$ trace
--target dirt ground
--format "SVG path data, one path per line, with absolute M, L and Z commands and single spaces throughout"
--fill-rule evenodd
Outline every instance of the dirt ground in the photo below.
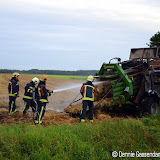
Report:
M 65 113 L 63 110 L 68 107 L 68 106 L 72 101 L 79 93 L 80 88 L 82 84 L 86 81 L 82 80 L 74 80 L 64 79 L 48 78 L 47 85 L 47 89 L 51 90 L 67 88 L 68 87 L 76 85 L 79 85 L 79 87 L 69 90 L 62 92 L 52 93 L 54 94 L 50 97 L 49 98 L 49 102 L 51 102 L 47 104 L 47 109 L 45 115 L 43 119 L 43 125 L 47 126 L 48 125 L 54 124 L 63 125 L 61 124 L 68 125 L 80 122 L 79 121 L 79 117 L 74 118 L 70 115 Z M 23 106 L 23 102 L 22 98 L 24 93 L 24 88 L 27 83 L 29 83 L 34 76 L 30 75 L 20 75 L 20 79 L 19 83 L 20 89 L 19 95 L 21 96 L 17 99 L 17 110 L 18 110 L 15 114 L 11 115 L 8 115 L 8 104 L 9 100 L 8 95 L 8 83 L 12 75 L 8 74 L 0 74 L 0 85 L 1 83 L 0 92 L 0 124 L 7 124 L 14 123 L 18 124 L 25 123 L 29 124 L 34 125 L 33 118 L 33 114 L 30 109 L 25 117 L 24 115 L 23 117 L 22 110 Z M 107 114 L 97 113 L 94 118 L 94 123 L 97 123 L 102 122 L 107 119 L 116 119 L 111 117 L 111 116 Z M 77 105 L 71 107 L 73 107 L 73 108 L 78 106 L 80 109 L 81 105 L 81 101 L 79 101 Z M 81 98 L 81 95 L 78 96 L 77 99 Z
M 28 111 L 27 115 L 24 116 L 20 111 L 17 112 L 12 115 L 9 115 L 8 113 L 8 109 L 0 107 L 0 124 L 27 124 L 34 125 L 33 117 L 33 113 L 30 111 Z M 47 110 L 43 119 L 43 124 L 41 125 L 47 126 L 55 124 L 60 125 L 70 125 L 74 124 L 79 123 L 79 117 L 74 118 L 68 114 L 64 113 L 59 113 L 55 112 L 52 110 Z M 113 120 L 118 118 L 112 118 L 110 115 L 106 114 L 101 114 L 103 113 L 96 115 L 94 118 L 94 124 L 104 122 L 102 121 L 109 120 Z M 86 122 L 87 124 L 87 119 Z

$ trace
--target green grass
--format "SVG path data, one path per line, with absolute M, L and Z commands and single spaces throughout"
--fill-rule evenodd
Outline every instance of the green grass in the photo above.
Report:
M 0 159 L 25 160 L 63 160 L 107 160 L 114 159 L 111 155 L 111 151 L 134 152 L 138 151 L 143 152 L 160 152 L 160 116 L 144 118 L 140 120 L 132 119 L 119 120 L 121 119 L 113 120 L 108 120 L 100 124 L 77 124 L 70 126 L 59 126 L 55 125 L 47 127 L 40 126 L 18 125 L 0 125 Z M 132 159 L 138 159 L 137 157 Z
M 64 79 L 69 79 L 82 80 L 86 80 L 87 78 L 87 76 L 80 76 L 66 75 L 46 75 L 51 78 Z M 21 74 L 24 75 L 35 76 L 39 77 L 42 75 L 36 74 Z
M 87 76 L 78 76 L 64 75 L 46 75 L 49 77 L 54 78 L 67 79 L 71 79 L 82 80 L 86 80 L 87 78 Z

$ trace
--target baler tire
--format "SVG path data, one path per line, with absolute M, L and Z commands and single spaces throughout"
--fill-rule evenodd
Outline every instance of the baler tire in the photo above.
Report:
M 149 97 L 148 97 L 143 101 L 145 101 L 143 105 L 144 105 L 143 108 L 144 106 L 144 111 L 150 114 L 151 115 L 156 115 L 158 112 L 158 108 L 159 106 L 157 98 Z

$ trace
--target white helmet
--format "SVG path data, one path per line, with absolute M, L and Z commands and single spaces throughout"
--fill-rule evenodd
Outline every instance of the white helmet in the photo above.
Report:
M 32 80 L 33 83 L 35 84 L 39 83 L 39 79 L 36 77 L 35 76 Z

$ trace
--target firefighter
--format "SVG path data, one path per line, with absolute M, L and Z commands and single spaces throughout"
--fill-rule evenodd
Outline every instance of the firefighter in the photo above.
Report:
M 46 107 L 47 102 L 48 104 L 48 99 L 47 97 L 52 95 L 50 94 L 54 92 L 52 92 L 47 89 L 46 90 L 46 86 L 47 76 L 46 75 L 42 75 L 40 79 L 40 84 L 39 82 L 37 89 L 38 87 L 38 105 L 37 114 L 35 120 L 35 124 L 42 124 L 42 119 L 45 113 Z
M 87 106 L 89 106 L 89 118 L 90 122 L 93 122 L 93 109 L 94 105 L 93 107 L 94 96 L 94 92 L 96 92 L 96 89 L 92 83 L 94 79 L 94 78 L 92 75 L 88 76 L 87 81 L 87 82 L 82 85 L 80 92 L 82 95 L 83 96 L 82 101 L 82 108 L 81 113 L 80 122 L 85 122 L 85 119 Z
M 36 104 L 37 90 L 36 86 L 39 82 L 39 79 L 36 77 L 34 77 L 31 82 L 26 85 L 25 88 L 25 92 L 23 97 L 24 103 L 24 108 L 22 110 L 24 116 L 29 108 L 30 107 L 31 107 L 33 112 L 35 112 Z
M 12 74 L 12 76 L 11 80 L 10 80 L 8 85 L 9 99 L 9 115 L 11 115 L 16 112 L 16 99 L 19 95 L 19 83 L 18 85 L 19 77 L 19 73 L 15 72 Z

